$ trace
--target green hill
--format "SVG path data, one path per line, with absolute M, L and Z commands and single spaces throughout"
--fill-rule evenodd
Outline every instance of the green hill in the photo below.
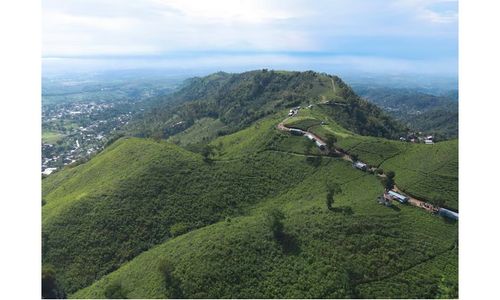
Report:
M 170 137 L 192 126 L 199 126 L 199 122 L 207 122 L 207 118 L 218 120 L 209 124 L 210 130 L 191 143 L 206 141 L 214 137 L 237 131 L 264 117 L 294 106 L 328 102 L 332 103 L 331 110 L 340 125 L 361 134 L 380 136 L 391 138 L 399 137 L 406 130 L 403 126 L 386 115 L 376 106 L 360 98 L 339 77 L 310 71 L 304 72 L 294 72 L 259 70 L 236 74 L 219 72 L 205 77 L 189 79 L 180 90 L 174 94 L 156 99 L 153 106 L 128 127 L 128 133 L 140 137 Z
M 242 160 L 204 162 L 201 156 L 187 151 L 172 144 L 140 139 L 121 140 L 89 162 L 72 169 L 65 170 L 43 181 L 45 205 L 43 209 L 43 251 L 44 263 L 50 263 L 60 270 L 63 284 L 70 293 L 85 286 L 145 250 L 175 235 L 216 222 L 227 216 L 239 215 L 250 205 L 266 197 L 280 192 L 308 177 L 315 168 L 304 162 L 302 157 L 288 157 L 267 152 L 259 153 Z
M 43 264 L 54 266 L 59 284 L 70 297 L 85 298 L 121 297 L 136 298 L 186 297 L 191 298 L 270 298 L 274 297 L 305 298 L 369 297 L 417 298 L 454 297 L 457 291 L 458 261 L 458 225 L 413 207 L 400 205 L 389 208 L 375 202 L 384 189 L 377 177 L 355 169 L 343 159 L 323 155 L 303 137 L 290 135 L 275 128 L 289 113 L 285 105 L 246 125 L 250 120 L 229 122 L 219 115 L 193 118 L 193 125 L 169 136 L 169 141 L 143 138 L 121 138 L 85 164 L 63 170 L 42 180 L 44 203 L 42 211 Z M 356 121 L 348 120 L 351 95 L 338 84 L 336 91 L 345 97 L 317 99 L 312 108 L 301 109 L 296 117 L 286 120 L 286 125 L 303 126 L 320 135 L 334 134 L 338 140 L 335 146 L 355 153 L 364 161 L 396 172 L 396 183 L 407 192 L 430 199 L 440 194 L 443 186 L 452 191 L 456 183 L 457 155 L 445 155 L 457 151 L 458 141 L 428 145 L 414 145 L 358 134 L 362 129 Z M 196 80 L 204 82 L 205 89 L 180 91 L 193 96 L 207 95 L 210 104 L 222 90 L 211 87 L 239 80 L 232 75 L 223 73 Z M 328 187 L 340 185 L 341 192 L 336 194 L 332 210 L 325 203 Z M 275 215 L 273 224 L 280 223 L 280 211 L 283 215 L 284 233 L 273 234 L 269 214 Z M 387 117 L 373 115 L 370 121 L 386 127 L 388 133 L 394 128 L 382 121 Z M 451 191 L 444 201 L 451 207 L 458 203 Z M 243 127 L 231 134 L 213 134 L 218 130 L 225 129 Z M 291 73 L 273 72 L 279 76 L 290 76 Z M 331 81 L 330 76 L 316 75 L 321 79 Z M 354 108 L 364 112 L 370 109 Z
M 450 208 L 458 211 L 458 140 L 453 140 L 441 142 L 431 145 L 408 143 L 369 136 L 363 136 L 344 129 L 336 123 L 335 115 L 330 114 L 329 108 L 325 105 L 319 105 L 309 110 L 302 110 L 298 116 L 285 122 L 287 126 L 295 127 L 310 131 L 324 138 L 329 134 L 335 135 L 338 140 L 336 146 L 344 151 L 355 155 L 362 161 L 372 166 L 378 167 L 388 171 L 396 171 L 396 182 L 399 188 L 413 196 L 441 206 Z
M 228 219 L 170 240 L 144 253 L 114 272 L 71 296 L 78 298 L 102 298 L 114 286 L 118 286 L 128 298 L 157 298 L 172 297 L 201 298 L 279 298 L 416 297 L 431 298 L 439 296 L 442 276 L 451 285 L 456 284 L 457 274 L 456 224 L 448 224 L 441 219 L 414 208 L 398 205 L 394 210 L 376 204 L 375 198 L 382 192 L 382 187 L 375 177 L 355 170 L 348 163 L 331 158 L 326 159 L 312 176 L 276 197 L 270 197 L 260 203 L 245 216 Z M 274 238 L 266 220 L 267 213 L 277 206 L 285 213 L 284 227 L 286 237 L 282 242 Z M 325 181 L 340 183 L 342 192 L 335 201 L 334 210 L 328 210 L 324 204 L 325 192 Z M 171 270 L 166 281 L 164 270 L 161 266 L 167 262 L 171 264 Z M 290 160 L 295 155 L 287 155 Z

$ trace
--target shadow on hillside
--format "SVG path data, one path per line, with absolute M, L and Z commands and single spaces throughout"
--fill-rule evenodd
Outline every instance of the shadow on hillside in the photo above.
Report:
M 398 212 L 402 210 L 397 206 L 395 205 L 391 205 L 390 208 L 393 209 L 393 210 Z
M 331 211 L 344 214 L 345 215 L 352 215 L 354 212 L 351 207 L 347 206 L 341 206 L 337 207 L 333 207 L 331 210 Z
M 442 219 L 443 219 L 445 223 L 451 224 L 455 224 L 459 221 L 458 220 L 452 219 L 446 217 L 442 217 Z
M 290 234 L 284 233 L 282 237 L 281 237 L 279 241 L 281 246 L 284 253 L 288 255 L 295 255 L 299 254 L 301 250 L 300 247 L 299 242 L 296 237 Z
M 316 167 L 320 166 L 322 161 L 322 157 L 320 156 L 309 156 L 306 158 L 306 162 L 310 165 L 314 167 Z

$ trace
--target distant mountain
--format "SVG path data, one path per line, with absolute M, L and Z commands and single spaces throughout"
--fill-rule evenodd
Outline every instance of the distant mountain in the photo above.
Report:
M 440 95 L 436 95 L 425 93 L 415 89 L 399 89 L 384 87 L 376 87 L 360 85 L 356 85 L 355 90 L 360 96 L 375 104 L 403 123 L 414 131 L 421 131 L 435 136 L 439 139 L 448 139 L 458 137 L 458 91 L 454 90 L 449 91 Z
M 343 82 L 339 77 L 310 71 L 304 72 L 292 72 L 259 70 L 236 74 L 232 74 L 220 72 L 204 77 L 187 80 L 179 91 L 171 95 L 157 98 L 152 107 L 128 127 L 128 132 L 135 136 L 167 138 L 190 127 L 198 120 L 205 118 L 218 119 L 223 126 L 217 126 L 218 130 L 217 135 L 222 135 L 236 131 L 265 116 L 272 114 L 285 108 L 320 103 L 332 103 L 332 113 L 336 115 L 336 122 L 348 129 L 361 134 L 393 138 L 405 131 L 404 127 L 385 114 L 382 110 L 357 96 L 350 87 Z M 340 102 L 344 105 L 333 105 Z

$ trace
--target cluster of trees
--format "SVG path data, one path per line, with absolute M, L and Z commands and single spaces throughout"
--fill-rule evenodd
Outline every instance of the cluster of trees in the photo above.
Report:
M 319 100 L 321 95 L 331 93 L 331 80 L 334 80 L 338 94 L 333 97 L 347 104 L 342 106 L 331 105 L 331 112 L 340 125 L 362 134 L 389 137 L 395 137 L 401 134 L 404 128 L 385 114 L 376 106 L 358 97 L 340 78 L 310 71 L 306 72 L 279 72 L 264 70 L 235 74 L 231 74 L 220 72 L 201 78 L 196 78 L 186 81 L 184 87 L 174 94 L 152 101 L 152 107 L 128 125 L 128 132 L 134 135 L 144 137 L 157 136 L 163 138 L 173 135 L 191 126 L 196 120 L 206 117 L 219 119 L 228 127 L 221 134 L 225 134 L 237 131 L 265 116 L 315 99 Z

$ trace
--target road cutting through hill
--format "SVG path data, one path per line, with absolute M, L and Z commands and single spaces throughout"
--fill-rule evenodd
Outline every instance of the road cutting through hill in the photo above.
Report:
M 407 203 L 411 205 L 425 210 L 432 213 L 437 213 L 440 207 L 438 207 L 426 202 L 410 196 L 406 195 L 409 198 Z M 284 126 L 284 122 L 291 118 L 287 117 L 277 125 L 277 129 L 281 131 L 287 132 L 291 132 L 291 129 L 297 130 L 303 134 L 308 134 L 312 136 L 317 140 L 325 144 L 326 144 L 320 137 L 311 132 L 296 128 L 291 128 Z M 335 149 L 330 149 L 334 151 L 342 159 L 348 161 L 352 163 L 353 161 L 352 157 L 347 153 L 341 152 L 334 148 Z M 403 193 L 395 184 L 393 190 L 399 193 Z M 376 174 L 380 177 L 385 177 L 385 174 Z M 326 149 L 324 152 L 329 153 L 329 149 Z M 332 82 L 333 85 L 333 79 Z

